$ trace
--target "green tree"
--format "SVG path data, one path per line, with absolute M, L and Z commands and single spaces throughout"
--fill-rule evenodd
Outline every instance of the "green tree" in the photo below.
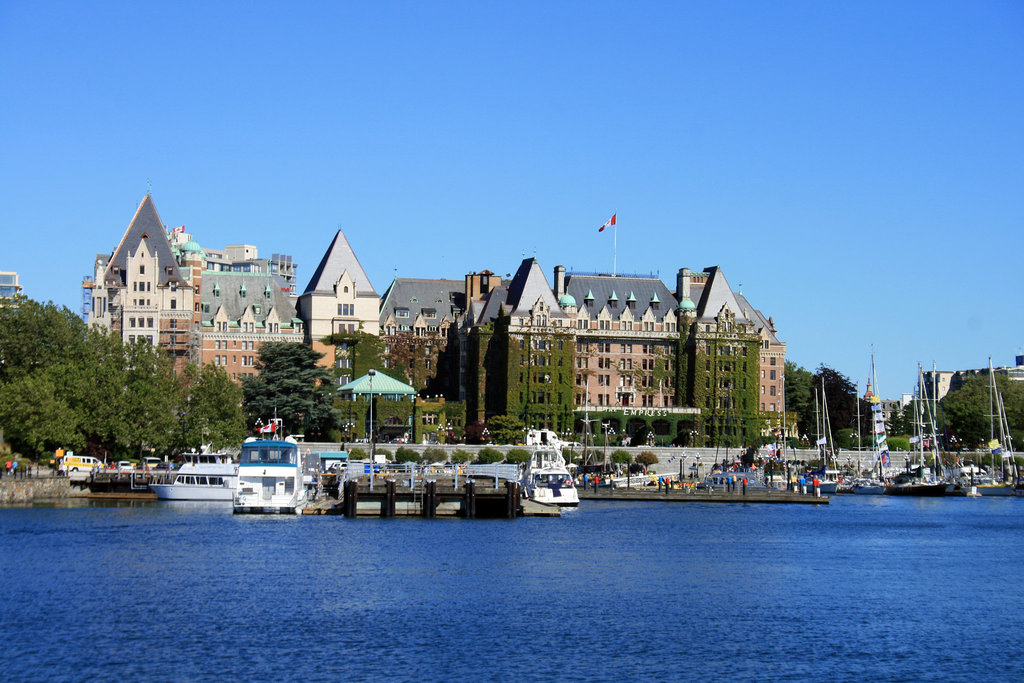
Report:
M 856 389 L 851 381 L 843 374 L 821 363 L 814 375 L 812 388 L 817 390 L 818 398 L 827 408 L 829 422 L 833 435 L 839 429 L 856 425 L 857 401 Z
M 890 414 L 886 426 L 887 435 L 894 436 L 912 434 L 914 430 L 912 412 L 912 403 L 906 406 L 893 409 Z
M 177 377 L 179 396 L 177 434 L 176 444 L 181 449 L 197 449 L 209 443 L 214 449 L 236 446 L 244 439 L 246 432 L 245 416 L 242 410 L 242 389 L 229 377 L 224 369 L 211 364 L 201 368 L 191 362 Z
M 76 364 L 83 359 L 84 341 L 87 335 L 87 328 L 81 317 L 65 307 L 58 307 L 51 302 L 43 304 L 19 295 L 10 300 L 0 302 L 0 384 L 51 366 L 65 364 Z
M 124 347 L 126 351 L 125 385 L 124 392 L 119 397 L 121 418 L 124 423 L 124 445 L 130 454 L 140 454 L 149 448 L 164 452 L 171 448 L 175 435 L 178 391 L 172 371 L 172 363 L 169 357 L 161 350 L 146 342 L 139 341 Z
M 323 355 L 302 344 L 286 342 L 267 343 L 261 348 L 256 365 L 259 375 L 243 378 L 243 408 L 251 425 L 258 419 L 268 420 L 276 416 L 282 420 L 285 433 L 305 433 L 308 437 L 317 438 L 337 427 L 337 415 L 333 403 L 333 390 L 330 373 L 317 363 Z
M 814 395 L 812 389 L 814 379 L 812 373 L 788 359 L 785 364 L 785 382 L 784 386 L 786 411 L 795 412 L 797 416 L 797 425 L 789 425 L 790 435 L 799 436 L 806 434 L 813 434 L 814 424 Z
M 969 378 L 959 390 L 947 394 L 941 401 L 941 407 L 951 433 L 967 449 L 986 445 L 994 431 L 997 439 L 999 433 L 998 426 L 994 429 L 989 416 L 995 413 L 991 406 L 990 395 L 990 378 L 986 375 Z M 1024 383 L 1012 381 L 1007 376 L 996 374 L 996 388 L 1002 397 L 1015 450 L 1024 444 Z
M 522 443 L 525 430 L 523 422 L 517 417 L 506 415 L 497 415 L 488 420 L 487 425 L 493 442 L 500 444 L 513 444 Z
M 4 425 L 5 437 L 13 446 L 16 451 L 37 457 L 46 451 L 51 451 L 59 447 L 81 449 L 84 443 L 79 427 L 77 415 L 60 388 L 60 366 L 55 366 L 55 371 L 45 370 L 23 375 L 0 385 L 0 425 Z

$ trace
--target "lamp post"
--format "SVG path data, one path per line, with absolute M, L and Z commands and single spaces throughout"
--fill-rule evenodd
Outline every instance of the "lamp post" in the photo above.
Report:
M 376 373 L 375 369 L 371 368 L 368 372 L 370 392 L 369 416 L 370 426 L 370 476 L 369 487 L 371 491 L 373 490 L 374 478 L 374 474 L 376 465 L 375 458 L 375 442 L 373 410 L 373 379 Z

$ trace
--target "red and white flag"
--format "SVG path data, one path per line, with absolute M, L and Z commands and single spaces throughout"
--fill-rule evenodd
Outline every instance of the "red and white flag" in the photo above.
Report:
M 184 233 L 185 231 L 185 227 L 183 224 L 182 226 L 173 228 L 173 232 L 178 233 Z
M 269 423 L 259 428 L 259 433 L 273 433 L 275 430 L 275 423 Z
M 618 214 L 613 214 L 611 218 L 604 224 L 599 228 L 599 232 L 603 231 L 605 228 L 616 225 L 616 215 Z

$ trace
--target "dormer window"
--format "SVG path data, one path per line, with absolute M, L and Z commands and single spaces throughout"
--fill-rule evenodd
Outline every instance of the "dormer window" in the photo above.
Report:
M 247 294 L 247 290 L 244 282 L 243 282 L 240 288 L 239 292 L 241 297 L 245 298 Z
M 220 288 L 219 283 L 215 283 L 214 287 L 213 288 L 213 293 L 215 297 L 219 297 L 221 292 Z
M 267 299 L 271 298 L 271 289 L 269 285 L 269 284 L 265 287 L 264 294 L 264 298 Z

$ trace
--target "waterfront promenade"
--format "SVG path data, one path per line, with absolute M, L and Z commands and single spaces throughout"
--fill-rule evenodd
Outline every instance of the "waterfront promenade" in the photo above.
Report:
M 706 490 L 698 491 L 690 487 L 666 489 L 647 486 L 636 488 L 619 487 L 612 489 L 600 486 L 595 493 L 593 488 L 578 488 L 578 494 L 581 501 L 632 501 L 686 503 L 731 503 L 735 504 L 752 503 L 826 505 L 831 501 L 827 496 L 816 497 L 812 494 L 802 494 L 797 491 L 749 489 L 745 492 L 741 491 L 731 492 Z

